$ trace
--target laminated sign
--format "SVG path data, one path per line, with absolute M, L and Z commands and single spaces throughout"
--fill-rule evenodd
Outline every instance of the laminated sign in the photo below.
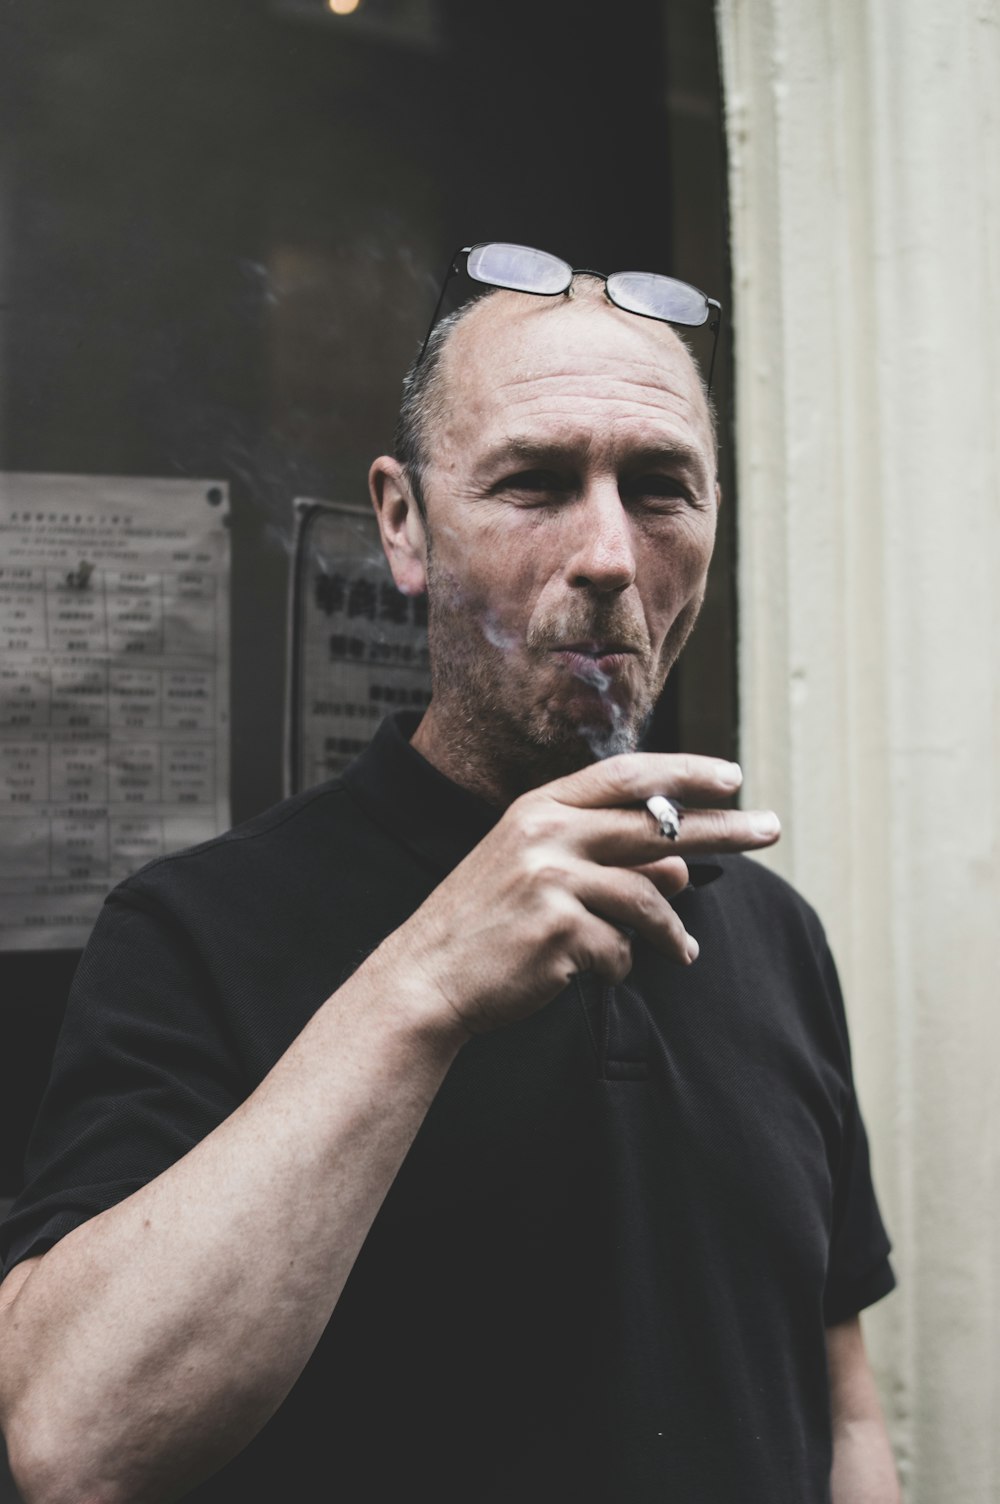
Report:
M 229 560 L 226 488 L 222 483 L 71 475 L 0 474 L 0 949 L 76 948 L 84 943 L 108 888 L 150 859 L 218 834 L 228 826 Z
M 296 504 L 296 529 L 290 600 L 286 788 L 292 794 L 336 775 L 367 745 L 383 715 L 398 709 L 423 710 L 430 697 L 425 597 L 406 597 L 396 588 L 380 545 L 377 522 L 371 509 L 300 500 Z

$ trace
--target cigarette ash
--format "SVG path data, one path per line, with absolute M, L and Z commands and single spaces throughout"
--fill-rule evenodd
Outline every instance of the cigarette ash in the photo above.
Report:
M 677 803 L 666 796 L 657 794 L 650 797 L 646 800 L 646 806 L 650 813 L 657 819 L 662 834 L 669 839 L 676 840 L 680 833 L 680 824 L 682 817 L 682 812 L 680 807 Z

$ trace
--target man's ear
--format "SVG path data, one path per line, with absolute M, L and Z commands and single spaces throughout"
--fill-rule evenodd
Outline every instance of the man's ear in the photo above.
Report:
M 397 460 L 389 456 L 381 456 L 374 461 L 369 472 L 369 490 L 379 525 L 382 544 L 397 586 L 404 595 L 414 596 L 423 594 L 426 589 L 426 536 L 424 523 L 405 472 Z

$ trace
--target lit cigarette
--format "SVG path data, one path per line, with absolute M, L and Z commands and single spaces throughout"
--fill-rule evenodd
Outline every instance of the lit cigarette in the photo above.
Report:
M 676 840 L 680 834 L 681 811 L 679 805 L 665 796 L 657 794 L 652 796 L 646 800 L 646 807 L 659 823 L 662 834 L 672 840 Z

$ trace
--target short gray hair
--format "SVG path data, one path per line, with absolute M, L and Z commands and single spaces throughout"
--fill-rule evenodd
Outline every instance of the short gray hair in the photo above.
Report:
M 455 330 L 476 306 L 486 298 L 495 295 L 495 288 L 470 301 L 435 325 L 423 350 L 417 353 L 403 380 L 401 403 L 394 434 L 394 455 L 405 471 L 420 513 L 426 518 L 424 479 L 428 463 L 428 436 L 433 423 L 444 415 L 444 385 L 441 366 L 445 348 Z

